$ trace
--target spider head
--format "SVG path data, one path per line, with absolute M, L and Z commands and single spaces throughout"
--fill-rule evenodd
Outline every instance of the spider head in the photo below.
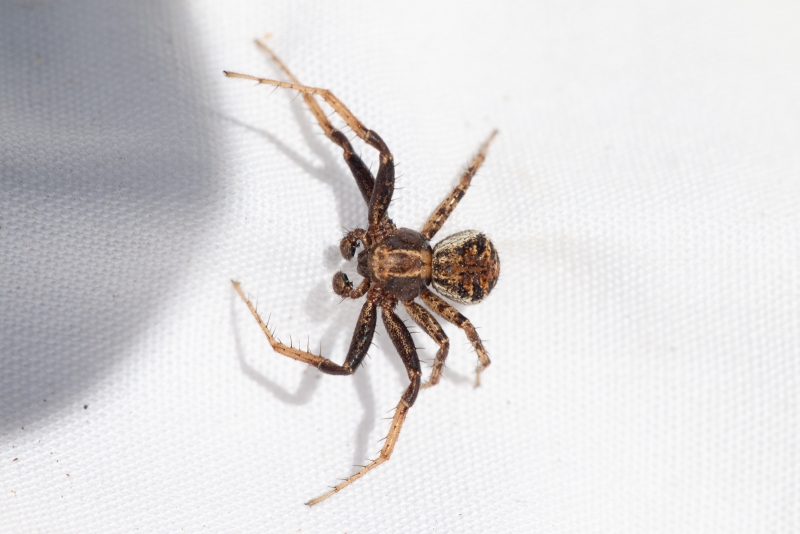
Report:
M 468 230 L 451 235 L 440 242 L 433 248 L 432 267 L 432 284 L 438 292 L 455 301 L 464 304 L 475 304 L 483 300 L 495 286 L 500 272 L 500 263 L 497 250 L 487 236 L 475 230 Z

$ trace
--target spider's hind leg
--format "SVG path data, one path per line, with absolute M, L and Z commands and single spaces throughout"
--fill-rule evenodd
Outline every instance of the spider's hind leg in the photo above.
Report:
M 483 144 L 478 153 L 472 161 L 462 176 L 459 183 L 450 194 L 437 208 L 431 215 L 429 219 L 424 226 L 421 232 L 424 239 L 431 240 L 448 218 L 468 189 L 472 178 L 481 166 L 486 156 L 490 143 L 498 133 L 495 129 Z

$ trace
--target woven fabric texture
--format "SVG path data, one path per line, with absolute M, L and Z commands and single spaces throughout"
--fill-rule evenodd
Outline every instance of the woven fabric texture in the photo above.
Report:
M 800 532 L 800 9 L 797 2 L 654 1 L 560 2 L 155 2 L 50 1 L 0 3 L 0 532 L 370 532 L 749 533 Z M 439 236 L 473 228 L 488 233 L 499 250 L 503 272 L 492 296 L 476 307 L 457 306 L 478 328 L 494 361 L 478 389 L 471 387 L 476 356 L 456 327 L 444 325 L 452 346 L 442 383 L 419 394 L 390 461 L 318 507 L 302 505 L 376 455 L 408 378 L 381 324 L 365 365 L 352 377 L 331 377 L 275 354 L 229 282 L 238 279 L 281 337 L 343 361 L 360 303 L 339 301 L 330 290 L 331 275 L 341 269 L 358 278 L 336 248 L 344 230 L 365 225 L 367 211 L 339 151 L 326 139 L 297 95 L 222 77 L 223 69 L 279 78 L 279 71 L 252 43 L 267 31 L 270 45 L 304 83 L 332 89 L 363 122 L 384 137 L 400 167 L 391 216 L 399 225 L 419 229 L 494 127 L 500 130 L 484 166 Z M 415 333 L 426 373 L 437 349 L 433 341 Z M 376 168 L 376 153 L 356 140 L 357 150 Z

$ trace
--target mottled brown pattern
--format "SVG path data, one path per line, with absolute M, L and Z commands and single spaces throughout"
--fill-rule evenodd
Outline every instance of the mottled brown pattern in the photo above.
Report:
M 432 283 L 435 289 L 447 297 L 464 304 L 475 304 L 486 298 L 496 284 L 499 277 L 500 269 L 499 256 L 493 244 L 484 234 L 473 230 L 468 230 L 450 236 L 436 245 L 433 254 L 433 276 Z
M 339 249 L 344 260 L 353 260 L 359 247 L 356 270 L 363 279 L 356 288 L 344 272 L 337 272 L 332 279 L 333 292 L 344 299 L 357 299 L 366 296 L 344 363 L 340 365 L 329 359 L 282 343 L 275 337 L 236 281 L 232 284 L 260 326 L 275 352 L 315 367 L 325 374 L 352 375 L 362 362 L 372 342 L 379 308 L 384 326 L 408 373 L 409 383 L 398 404 L 387 437 L 378 457 L 328 492 L 308 502 L 313 505 L 335 494 L 390 458 L 409 410 L 416 400 L 420 388 L 435 385 L 440 379 L 449 350 L 449 340 L 433 315 L 413 300 L 419 298 L 436 314 L 459 327 L 467 336 L 478 356 L 475 385 L 480 385 L 480 374 L 491 362 L 473 325 L 453 307 L 428 289 L 429 284 L 449 298 L 461 303 L 472 304 L 482 301 L 493 289 L 499 276 L 499 257 L 491 241 L 482 233 L 472 230 L 449 236 L 432 249 L 429 242 L 442 226 L 465 194 L 473 177 L 482 164 L 496 131 L 486 140 L 452 192 L 431 215 L 421 232 L 397 227 L 387 215 L 394 191 L 395 173 L 393 157 L 387 145 L 377 133 L 366 128 L 341 101 L 328 90 L 302 85 L 269 48 L 259 41 L 258 46 L 270 55 L 291 82 L 286 82 L 227 72 L 225 76 L 255 81 L 300 92 L 326 136 L 341 149 L 344 158 L 368 207 L 367 228 L 351 230 L 340 240 Z M 408 329 L 394 311 L 400 302 L 409 315 L 439 346 L 428 382 L 421 386 L 421 370 L 415 344 Z M 364 142 L 379 152 L 379 167 L 375 178 L 356 154 L 345 135 L 333 126 L 314 97 L 321 97 Z

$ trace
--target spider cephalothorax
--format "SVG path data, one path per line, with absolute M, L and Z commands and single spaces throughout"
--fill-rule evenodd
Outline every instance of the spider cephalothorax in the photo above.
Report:
M 453 191 L 436 209 L 420 232 L 405 228 L 397 228 L 387 213 L 394 189 L 395 178 L 393 156 L 379 135 L 365 127 L 329 90 L 303 86 L 263 43 L 256 43 L 274 59 L 292 83 L 227 72 L 227 76 L 299 91 L 328 138 L 340 147 L 368 208 L 368 228 L 349 231 L 340 242 L 341 255 L 347 260 L 354 259 L 360 244 L 362 248 L 357 257 L 357 272 L 364 278 L 356 288 L 344 272 L 335 273 L 332 283 L 334 292 L 343 298 L 356 299 L 366 296 L 344 363 L 340 365 L 324 357 L 283 344 L 275 338 L 237 282 L 232 283 L 262 328 L 274 350 L 293 359 L 313 365 L 326 374 L 347 375 L 354 373 L 364 359 L 371 344 L 379 309 L 386 330 L 405 365 L 410 383 L 397 406 L 387 438 L 378 458 L 325 494 L 308 502 L 313 505 L 336 493 L 385 461 L 390 457 L 409 409 L 414 403 L 420 388 L 435 385 L 440 379 L 449 348 L 449 340 L 433 315 L 414 300 L 419 299 L 436 314 L 459 327 L 466 334 L 477 354 L 476 387 L 480 382 L 480 374 L 491 362 L 471 322 L 453 307 L 428 289 L 431 285 L 441 294 L 459 303 L 472 304 L 482 301 L 494 287 L 499 277 L 500 265 L 498 253 L 491 241 L 479 231 L 469 230 L 451 235 L 431 248 L 430 242 L 464 195 L 472 178 L 482 164 L 495 131 L 489 136 Z M 315 99 L 315 95 L 323 98 L 357 135 L 380 153 L 380 166 L 375 177 L 355 153 L 348 139 L 332 125 Z M 394 311 L 398 304 L 402 304 L 408 314 L 439 346 L 428 382 L 422 385 L 420 365 L 415 346 L 407 327 Z

